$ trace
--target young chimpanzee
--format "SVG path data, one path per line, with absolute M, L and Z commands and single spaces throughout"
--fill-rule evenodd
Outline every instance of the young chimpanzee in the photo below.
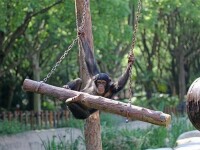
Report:
M 130 55 L 128 59 L 128 65 L 126 69 L 124 74 L 119 78 L 117 82 L 112 82 L 111 78 L 105 73 L 100 73 L 98 69 L 97 64 L 91 49 L 88 43 L 86 42 L 83 43 L 80 39 L 85 55 L 86 57 L 87 55 L 87 60 L 85 57 L 85 60 L 87 67 L 88 72 L 90 76 L 90 79 L 82 90 L 80 90 L 82 81 L 80 78 L 74 80 L 62 87 L 69 89 L 83 92 L 94 95 L 102 96 L 103 97 L 110 98 L 115 94 L 121 90 L 125 85 L 126 84 L 129 77 L 129 71 L 134 61 L 134 56 Z M 80 103 L 76 102 L 70 102 L 66 104 L 70 110 L 75 118 L 80 119 L 85 119 L 89 117 L 90 115 L 96 111 L 96 109 L 94 109 L 86 107 Z M 83 35 L 81 38 L 85 38 Z
M 131 66 L 134 61 L 134 57 L 132 56 L 130 56 L 128 60 L 128 66 L 124 74 L 119 78 L 117 82 L 112 82 L 109 76 L 105 73 L 99 73 L 93 76 L 88 82 L 84 89 L 82 90 L 81 91 L 89 94 L 96 95 L 108 98 L 110 98 L 115 94 L 121 90 L 125 85 L 126 84 L 129 77 L 129 70 Z M 80 119 L 85 119 L 89 117 L 90 115 L 96 111 L 96 109 L 88 108 L 79 103 L 73 102 L 69 103 L 67 105 L 70 110 L 75 118 Z M 81 79 L 79 78 L 72 81 L 70 82 L 66 85 L 63 87 L 65 88 L 73 90 L 80 91 L 81 83 L 82 83 Z M 88 66 L 87 62 L 86 60 L 86 63 Z

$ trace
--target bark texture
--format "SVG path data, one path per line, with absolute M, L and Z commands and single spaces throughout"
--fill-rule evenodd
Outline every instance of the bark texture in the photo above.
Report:
M 128 116 L 131 119 L 141 120 L 142 121 L 151 123 L 157 125 L 164 126 L 168 126 L 171 120 L 171 116 L 162 112 L 158 111 L 155 111 L 141 107 L 136 106 L 121 102 L 98 96 L 91 95 L 86 93 L 80 92 L 75 91 L 62 88 L 39 82 L 27 79 L 26 78 L 23 85 L 23 89 L 26 91 L 34 92 L 51 96 L 59 99 L 60 100 L 65 100 L 74 97 L 79 96 L 80 98 L 79 100 L 75 99 L 71 99 L 71 102 L 77 102 L 81 103 L 86 106 L 107 112 L 117 114 L 126 117 Z M 97 130 L 100 128 L 100 124 L 96 129 L 92 129 L 90 134 L 89 132 L 85 135 L 92 134 L 98 132 Z M 94 114 L 94 116 L 92 115 L 91 117 L 98 117 L 98 115 Z M 93 122 L 91 120 L 91 125 L 96 122 L 94 119 Z M 90 127 L 90 125 L 87 126 Z
M 76 14 L 77 22 L 77 34 L 80 34 L 79 28 L 81 25 L 83 17 L 84 7 L 85 3 L 87 3 L 86 7 L 85 22 L 83 31 L 81 31 L 82 35 L 80 37 L 78 42 L 79 44 L 79 58 L 80 74 L 80 78 L 81 78 L 83 82 L 82 84 L 82 88 L 84 88 L 90 78 L 86 73 L 88 68 L 87 67 L 85 64 L 85 57 L 87 57 L 83 52 L 87 50 L 85 49 L 84 51 L 84 46 L 83 46 L 85 43 L 88 47 L 87 51 L 88 50 L 91 50 L 92 54 L 94 55 L 92 28 L 92 24 L 90 10 L 90 1 L 88 0 L 76 0 L 75 3 Z M 86 148 L 88 150 L 102 150 L 101 132 L 100 127 L 100 122 L 99 111 L 97 111 L 97 112 L 91 115 L 90 116 L 86 121 L 84 132 L 85 136 Z M 92 63 L 91 66 L 93 65 Z

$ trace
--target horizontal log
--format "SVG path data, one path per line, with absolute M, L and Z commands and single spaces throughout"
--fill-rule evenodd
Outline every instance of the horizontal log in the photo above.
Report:
M 171 119 L 171 116 L 162 112 L 158 111 L 156 111 L 141 107 L 133 105 L 129 105 L 129 104 L 113 100 L 99 96 L 96 96 L 81 92 L 79 92 L 59 87 L 54 86 L 41 82 L 34 81 L 29 79 L 25 79 L 23 85 L 23 89 L 26 91 L 33 92 L 41 94 L 43 94 L 54 97 L 60 100 L 65 100 L 65 101 L 70 98 L 78 96 L 81 96 L 81 101 L 79 101 L 79 102 L 88 107 L 93 108 L 107 112 L 117 114 L 126 117 L 128 116 L 129 118 L 151 123 L 156 125 L 165 126 L 167 127 L 170 123 Z

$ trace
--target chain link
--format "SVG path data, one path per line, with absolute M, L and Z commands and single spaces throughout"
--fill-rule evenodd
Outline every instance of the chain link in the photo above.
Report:
M 138 0 L 138 4 L 136 16 L 134 28 L 133 34 L 132 41 L 131 49 L 129 55 L 133 55 L 134 57 L 134 52 L 133 52 L 135 45 L 136 41 L 136 37 L 138 26 L 138 22 L 140 14 L 141 8 L 141 0 Z M 131 99 L 133 95 L 132 88 L 132 79 L 131 81 L 132 73 L 132 65 L 130 65 L 129 74 L 129 104 L 131 107 Z M 128 122 L 128 113 L 130 112 L 127 112 L 127 117 L 126 122 Z
M 67 49 L 64 53 L 60 58 L 58 62 L 57 61 L 55 65 L 43 80 L 43 82 L 47 82 L 47 81 L 55 71 L 60 64 L 63 60 L 68 54 L 69 52 L 77 42 L 79 40 L 80 36 L 80 34 L 78 34 L 76 38 L 75 38 Z M 85 24 L 86 8 L 87 4 L 87 0 L 85 0 L 84 3 L 84 7 L 83 11 L 82 20 L 80 27 L 78 29 L 78 33 L 81 33 L 84 29 Z M 78 21 L 76 20 L 77 28 L 78 26 Z
M 68 48 L 60 58 L 58 62 L 57 61 L 55 65 L 43 80 L 43 82 L 47 82 L 47 81 L 55 71 L 60 64 L 66 56 L 67 56 L 69 52 L 77 42 L 79 38 L 80 37 L 76 37 L 76 39 L 74 39 L 70 46 Z
M 138 27 L 138 22 L 141 9 L 141 0 L 138 0 L 138 5 L 136 17 L 136 21 L 134 27 L 132 42 L 130 53 L 129 55 L 134 55 L 134 52 L 133 51 L 135 46 L 136 38 L 137 31 Z M 129 79 L 130 77 L 129 82 L 129 102 L 131 105 L 131 99 L 133 94 L 132 93 L 132 88 L 131 90 L 132 86 L 132 79 L 131 81 L 132 73 L 132 65 L 130 66 L 129 75 Z

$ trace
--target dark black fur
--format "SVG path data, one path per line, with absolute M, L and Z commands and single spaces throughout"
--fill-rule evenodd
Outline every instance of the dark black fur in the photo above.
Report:
M 108 98 L 110 98 L 115 94 L 121 90 L 125 85 L 129 77 L 129 71 L 131 66 L 133 62 L 133 56 L 129 57 L 128 64 L 128 66 L 124 74 L 119 78 L 117 82 L 112 82 L 109 76 L 105 73 L 100 73 L 98 69 L 97 64 L 91 49 L 90 48 L 88 43 L 83 43 L 81 39 L 82 44 L 85 54 L 87 57 L 85 60 L 88 70 L 89 74 L 91 77 L 91 78 L 87 83 L 87 84 L 83 90 L 81 90 L 83 92 L 94 95 L 99 95 L 99 93 L 97 91 L 97 81 L 100 80 L 105 80 L 107 84 L 106 83 L 105 92 L 102 96 Z M 90 115 L 96 111 L 96 109 L 94 109 L 88 108 L 79 103 L 73 102 L 75 103 L 71 103 L 67 104 L 74 117 L 78 119 L 85 119 L 89 117 Z M 79 78 L 75 80 L 70 82 L 65 86 L 63 87 L 73 90 L 80 91 L 81 83 L 82 83 L 81 79 Z M 85 37 L 80 37 L 83 38 Z
M 94 95 L 100 95 L 97 93 L 97 89 L 96 84 L 98 80 L 104 80 L 108 83 L 107 84 L 105 88 L 105 92 L 102 96 L 107 98 L 111 98 L 111 97 L 122 89 L 125 85 L 127 81 L 128 77 L 128 73 L 127 73 L 120 77 L 118 81 L 115 83 L 113 83 L 108 75 L 104 73 L 99 73 L 101 74 L 98 74 L 91 79 L 83 90 L 80 91 Z M 96 109 L 88 108 L 79 103 L 69 103 L 68 106 L 74 117 L 78 119 L 85 119 L 89 117 L 90 115 L 96 111 Z M 75 80 L 70 82 L 71 83 L 67 84 L 69 89 L 79 91 L 81 86 L 80 78 L 79 78 Z
M 107 93 L 110 87 L 111 80 L 110 79 L 108 75 L 104 73 L 100 73 L 100 74 L 95 75 L 88 83 L 84 89 L 80 91 L 87 93 L 95 95 L 98 95 L 97 90 L 97 81 L 100 80 L 105 80 L 107 83 L 105 89 L 105 93 Z M 72 113 L 75 118 L 80 119 L 84 119 L 88 118 L 90 114 L 94 113 L 97 110 L 95 109 L 88 108 L 83 105 L 79 103 L 70 103 L 69 102 L 68 107 Z M 70 88 L 68 89 L 79 91 L 81 86 L 82 81 L 80 80 L 82 79 L 78 78 L 73 81 L 69 82 L 65 87 L 66 88 Z

